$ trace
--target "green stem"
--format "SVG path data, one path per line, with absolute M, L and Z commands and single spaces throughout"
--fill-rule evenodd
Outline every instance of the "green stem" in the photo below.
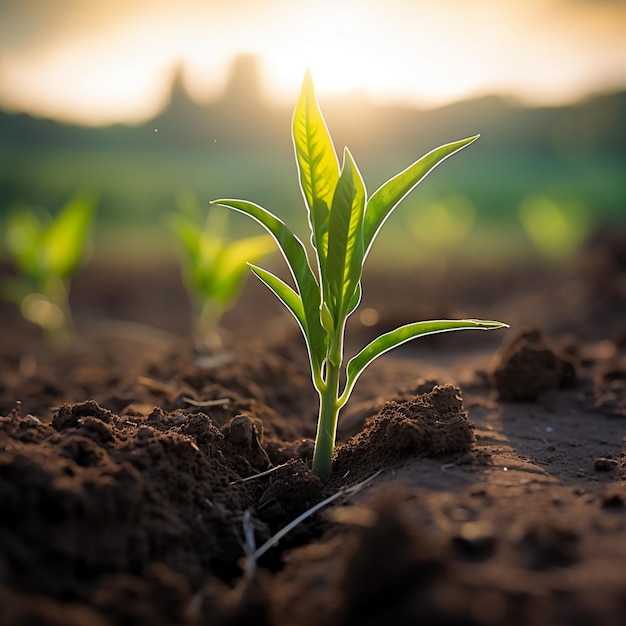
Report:
M 326 378 L 325 385 L 320 394 L 320 409 L 313 458 L 313 470 L 322 480 L 326 480 L 331 472 L 332 457 L 334 450 L 339 410 L 342 405 L 338 400 L 341 365 L 342 361 L 342 348 L 340 338 L 335 338 L 335 342 L 331 340 L 326 363 Z
M 219 327 L 219 323 L 222 316 L 221 306 L 217 303 L 211 300 L 203 299 L 199 299 L 195 304 L 194 325 L 194 344 L 197 350 L 201 353 L 212 353 L 219 352 L 223 347 L 218 331 Z

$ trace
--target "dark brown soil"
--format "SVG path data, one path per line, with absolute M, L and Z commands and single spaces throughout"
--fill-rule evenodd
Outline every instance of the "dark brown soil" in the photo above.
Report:
M 430 316 L 499 318 L 512 324 L 510 332 L 454 333 L 416 341 L 379 360 L 364 374 L 342 416 L 332 477 L 324 484 L 310 470 L 317 407 L 304 347 L 295 324 L 260 286 L 251 282 L 240 305 L 225 318 L 224 352 L 199 360 L 186 339 L 188 306 L 175 268 L 88 267 L 77 277 L 72 291 L 79 338 L 65 354 L 50 353 L 38 333 L 6 305 L 0 307 L 0 624 L 8 626 L 229 625 L 241 624 L 277 626 L 414 624 L 508 626 L 623 625 L 626 613 L 626 325 L 625 238 L 598 238 L 576 265 L 559 269 L 526 268 L 499 274 L 456 272 L 445 286 L 427 286 L 412 276 L 367 275 L 363 303 L 379 313 L 374 327 L 351 321 L 348 350 L 399 324 Z M 342 497 L 303 521 L 259 559 L 254 576 L 245 576 L 252 539 L 257 547 L 312 505 L 382 470 L 361 492 Z M 242 479 L 274 468 L 253 481 Z

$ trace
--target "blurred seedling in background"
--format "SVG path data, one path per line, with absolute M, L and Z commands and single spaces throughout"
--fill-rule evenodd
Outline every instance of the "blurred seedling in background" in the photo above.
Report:
M 222 345 L 218 330 L 223 315 L 234 306 L 240 295 L 248 270 L 247 262 L 255 262 L 277 250 L 271 237 L 267 235 L 255 236 L 232 241 L 227 236 L 229 212 L 218 207 L 202 211 L 193 193 L 179 194 L 176 212 L 169 217 L 168 224 L 178 241 L 181 252 L 181 270 L 192 307 L 194 344 L 201 353 L 220 351 Z
M 583 204 L 574 198 L 560 202 L 546 195 L 531 195 L 524 200 L 519 210 L 519 219 L 526 233 L 536 249 L 545 260 L 557 262 L 569 260 L 580 249 L 589 233 L 590 223 L 588 212 Z
M 69 303 L 70 284 L 72 277 L 86 256 L 95 212 L 95 200 L 87 195 L 77 193 L 59 212 L 55 217 L 44 211 L 35 210 L 29 207 L 18 207 L 10 213 L 6 221 L 4 237 L 6 248 L 19 275 L 3 279 L 0 285 L 0 297 L 18 306 L 25 319 L 41 327 L 50 343 L 56 349 L 62 349 L 68 346 L 73 330 L 73 323 Z
M 459 254 L 459 248 L 466 240 L 472 231 L 476 222 L 476 208 L 468 197 L 461 195 L 453 195 L 427 203 L 420 203 L 415 205 L 407 220 L 408 229 L 417 244 L 414 255 L 419 265 L 424 270 L 426 282 L 435 283 L 445 279 L 450 261 Z
M 325 480 L 330 474 L 339 412 L 348 400 L 358 378 L 368 365 L 385 352 L 418 336 L 465 329 L 497 329 L 507 325 L 495 321 L 465 320 L 441 320 L 418 322 L 402 326 L 375 339 L 349 360 L 344 370 L 344 336 L 347 319 L 360 304 L 363 265 L 376 236 L 389 215 L 411 190 L 438 164 L 477 139 L 473 137 L 436 148 L 385 183 L 369 199 L 363 180 L 350 152 L 346 147 L 341 168 L 329 133 L 317 102 L 311 78 L 307 72 L 293 118 L 292 132 L 301 188 L 307 209 L 316 271 L 312 269 L 305 246 L 279 218 L 263 208 L 248 201 L 227 199 L 214 201 L 247 215 L 257 221 L 274 237 L 288 265 L 295 283 L 295 289 L 267 270 L 252 265 L 252 271 L 273 292 L 292 314 L 301 328 L 308 351 L 313 384 L 320 398 L 318 423 L 312 470 Z

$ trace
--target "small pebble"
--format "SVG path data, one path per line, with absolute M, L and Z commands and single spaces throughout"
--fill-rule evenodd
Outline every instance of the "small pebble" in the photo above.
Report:
M 149 439 L 153 437 L 155 432 L 154 429 L 148 426 L 142 426 L 137 430 L 136 438 L 141 440 L 145 440 Z
M 457 534 L 453 536 L 452 541 L 455 548 L 467 558 L 473 559 L 486 558 L 492 555 L 495 550 L 496 544 L 496 539 L 493 527 L 491 523 L 487 521 L 478 521 L 476 522 L 469 522 L 462 525 Z
M 594 460 L 594 469 L 599 472 L 608 472 L 612 471 L 617 468 L 618 464 L 617 460 L 610 458 L 600 457 Z
M 602 508 L 609 509 L 623 509 L 625 506 L 625 502 L 624 497 L 618 494 L 611 494 L 604 497 L 602 503 Z

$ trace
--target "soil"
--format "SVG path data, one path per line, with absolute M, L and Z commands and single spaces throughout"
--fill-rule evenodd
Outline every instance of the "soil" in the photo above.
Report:
M 175 266 L 124 268 L 93 263 L 82 270 L 72 286 L 78 338 L 62 355 L 47 348 L 38 332 L 7 305 L 0 305 L 0 620 L 2 626 L 249 625 L 273 626 L 414 624 L 459 625 L 621 625 L 626 614 L 626 235 L 614 230 L 598 234 L 578 260 L 562 268 L 525 267 L 499 272 L 458 269 L 436 286 L 412 274 L 365 273 L 363 306 L 369 313 L 350 322 L 348 352 L 401 323 L 430 318 L 480 317 L 510 322 L 510 331 L 453 333 L 417 340 L 378 360 L 362 377 L 342 416 L 332 476 L 323 483 L 310 470 L 317 407 L 304 346 L 296 325 L 261 286 L 250 281 L 239 305 L 224 318 L 223 351 L 200 358 L 188 340 L 188 303 Z M 370 477 L 370 482 L 307 517 L 253 564 L 250 553 L 311 506 Z

